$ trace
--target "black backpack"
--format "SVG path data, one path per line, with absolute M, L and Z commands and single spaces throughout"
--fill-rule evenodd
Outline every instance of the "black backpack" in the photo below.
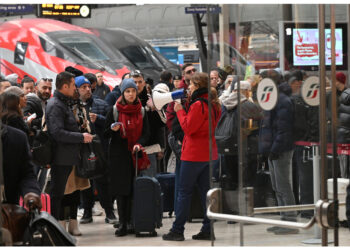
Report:
M 237 108 L 235 108 L 231 110 L 228 110 L 224 113 L 222 115 L 217 125 L 215 132 L 215 137 L 219 154 L 230 155 L 237 155 L 238 149 L 238 138 L 237 134 L 238 130 L 237 117 Z

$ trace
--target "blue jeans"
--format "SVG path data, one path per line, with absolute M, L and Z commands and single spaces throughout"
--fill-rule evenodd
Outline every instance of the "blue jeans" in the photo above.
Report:
M 206 215 L 206 196 L 208 191 L 210 187 L 209 176 L 209 162 L 199 162 L 181 161 L 180 173 L 178 187 L 178 195 L 176 209 L 176 218 L 173 224 L 171 231 L 182 234 L 184 231 L 184 226 L 189 215 L 191 203 L 192 194 L 194 189 L 197 184 L 198 186 L 201 200 L 201 204 L 204 212 L 204 216 L 203 223 L 201 230 L 203 232 L 210 233 L 210 221 Z
M 295 200 L 294 195 L 292 189 L 292 162 L 293 150 L 281 153 L 277 160 L 268 160 L 269 167 L 271 180 L 272 184 L 272 187 L 276 194 L 277 201 L 279 206 L 295 205 Z M 289 212 L 281 212 L 281 220 L 296 221 L 296 217 L 297 213 L 294 211 Z

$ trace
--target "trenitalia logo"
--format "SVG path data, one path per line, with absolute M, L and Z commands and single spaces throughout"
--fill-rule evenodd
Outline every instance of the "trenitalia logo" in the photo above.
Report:
M 270 100 L 271 94 L 273 91 L 273 86 L 266 86 L 263 90 L 263 91 L 260 101 L 264 103 L 266 103 Z
M 313 99 L 317 97 L 319 86 L 317 83 L 313 83 L 315 84 L 311 84 L 306 96 L 307 99 Z

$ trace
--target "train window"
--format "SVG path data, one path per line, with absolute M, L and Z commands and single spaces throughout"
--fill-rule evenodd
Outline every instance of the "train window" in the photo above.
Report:
M 140 46 L 128 46 L 120 49 L 121 51 L 124 55 L 126 57 L 132 62 L 140 69 L 153 68 L 153 66 L 151 62 L 147 59 L 145 52 Z
M 44 51 L 53 56 L 58 57 L 63 59 L 67 59 L 63 52 L 58 47 L 57 49 L 57 45 L 53 44 L 52 42 L 48 41 L 41 37 L 38 38 L 40 38 L 40 42 L 42 47 Z
M 26 42 L 17 42 L 15 51 L 14 56 L 14 63 L 19 64 L 20 64 L 24 65 L 25 57 L 28 46 L 28 43 Z
M 88 37 L 62 37 L 58 38 L 60 44 L 66 48 L 70 50 L 79 57 L 86 61 L 86 60 L 89 61 L 94 60 L 101 61 L 110 60 L 110 59 L 97 45 L 93 40 Z

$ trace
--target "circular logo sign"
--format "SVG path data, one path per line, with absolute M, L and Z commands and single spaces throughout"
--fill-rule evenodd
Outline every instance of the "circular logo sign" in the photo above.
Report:
M 90 8 L 88 6 L 84 5 L 82 7 L 81 5 L 80 12 L 80 13 L 82 17 L 86 17 L 88 16 L 90 12 Z
M 302 97 L 305 102 L 306 103 L 311 106 L 318 106 L 320 103 L 320 99 L 319 97 L 320 93 L 319 88 L 320 90 L 319 79 L 319 78 L 315 76 L 310 76 L 312 77 L 308 77 L 304 82 L 301 88 L 301 93 Z
M 257 96 L 258 102 L 260 106 L 263 110 L 267 111 L 271 110 L 276 106 L 278 98 L 278 89 L 275 83 L 272 79 L 268 78 L 264 78 L 258 85 L 257 92 Z

